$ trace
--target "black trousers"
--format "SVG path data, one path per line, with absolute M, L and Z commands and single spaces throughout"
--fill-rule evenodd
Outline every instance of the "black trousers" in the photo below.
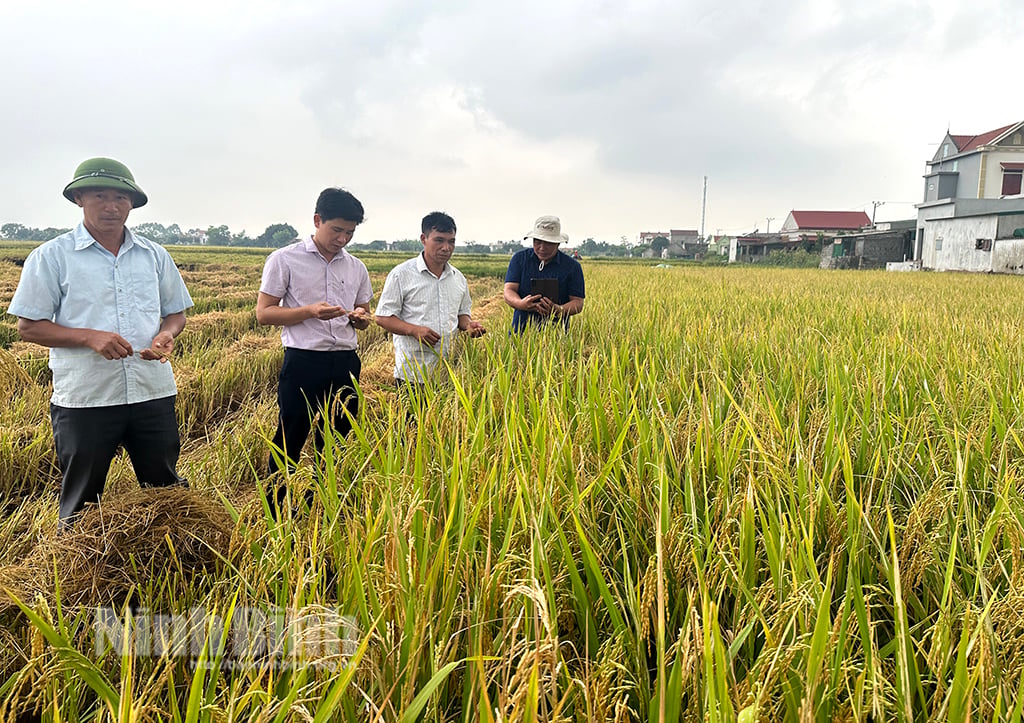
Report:
M 354 416 L 358 410 L 358 400 L 354 385 L 360 379 L 361 361 L 355 350 L 319 351 L 286 348 L 278 386 L 279 422 L 273 441 L 276 448 L 284 450 L 289 468 L 294 469 L 315 418 L 320 417 L 314 431 L 314 442 L 317 453 L 322 452 L 324 445 L 323 425 L 328 417 L 339 436 L 347 436 L 351 426 L 344 409 Z M 270 475 L 280 470 L 277 460 L 272 453 L 268 464 Z
M 165 486 L 186 483 L 175 471 L 181 447 L 175 409 L 175 395 L 164 398 L 133 404 L 84 408 L 70 408 L 51 405 L 51 420 L 57 457 L 62 476 L 59 510 L 61 526 L 65 526 L 87 503 L 99 501 L 112 460 L 119 446 L 123 446 L 130 458 L 140 485 L 144 487 Z

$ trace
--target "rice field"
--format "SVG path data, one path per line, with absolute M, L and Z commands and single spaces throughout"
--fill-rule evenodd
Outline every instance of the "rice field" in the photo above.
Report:
M 391 346 L 379 327 L 362 334 L 363 402 L 351 436 L 330 439 L 323 460 L 307 457 L 288 481 L 293 507 L 276 521 L 263 503 L 262 476 L 274 428 L 276 376 L 282 357 L 277 330 L 257 327 L 253 308 L 265 251 L 171 249 L 197 304 L 174 353 L 187 490 L 139 491 L 126 458 L 115 460 L 104 499 L 70 534 L 56 536 L 56 476 L 49 428 L 46 350 L 18 341 L 9 316 L 0 326 L 0 477 L 0 714 L 7 719 L 59 721 L 821 721 L 1020 720 L 1024 698 L 1024 374 L 1022 279 L 1012 277 L 616 264 L 584 260 L 589 299 L 570 329 L 509 337 L 511 311 L 499 299 L 505 259 L 455 259 L 471 280 L 476 312 L 490 333 L 460 346 L 442 381 L 411 401 L 391 387 Z M 344 641 L 280 650 L 238 647 L 236 619 L 255 610 L 307 615 L 301 634 L 346 628 Z M 188 651 L 155 645 L 153 620 L 182 620 L 199 610 Z M 24 249 L 0 247 L 0 308 L 11 298 Z M 397 258 L 366 254 L 376 292 Z

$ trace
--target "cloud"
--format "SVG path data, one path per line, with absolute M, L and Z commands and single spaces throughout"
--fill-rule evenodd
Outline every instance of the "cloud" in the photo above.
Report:
M 697 227 L 703 176 L 709 176 L 708 226 L 742 229 L 793 208 L 849 208 L 874 200 L 916 200 L 929 149 L 950 122 L 957 133 L 979 132 L 1024 118 L 1024 107 L 1003 90 L 997 69 L 1024 14 L 1011 0 L 980 0 L 968 9 L 951 0 L 869 3 L 763 0 L 611 3 L 595 0 L 525 1 L 512 5 L 450 1 L 426 4 L 398 0 L 340 5 L 324 1 L 185 2 L 152 6 L 116 1 L 97 8 L 78 3 L 12 4 L 0 10 L 0 60 L 7 69 L 0 88 L 14 111 L 0 117 L 1 180 L 11 190 L 0 204 L 0 219 L 39 225 L 69 223 L 75 212 L 58 193 L 79 159 L 101 153 L 127 161 L 154 200 L 145 219 L 203 226 L 222 223 L 256 232 L 273 222 L 308 223 L 312 200 L 324 185 L 344 184 L 363 198 L 370 219 L 359 233 L 387 239 L 413 234 L 418 217 L 437 206 L 454 211 L 462 230 L 480 240 L 516 236 L 540 213 L 561 213 L 571 233 L 614 239 L 653 226 Z

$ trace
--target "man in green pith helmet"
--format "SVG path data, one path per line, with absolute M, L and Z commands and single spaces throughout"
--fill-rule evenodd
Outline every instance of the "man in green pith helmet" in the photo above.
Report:
M 125 164 L 109 158 L 92 158 L 81 163 L 62 195 L 82 209 L 83 221 L 73 230 L 44 243 L 28 255 L 8 313 L 18 317 L 18 331 L 23 340 L 50 347 L 49 365 L 53 373 L 51 416 L 56 452 L 62 475 L 59 515 L 63 529 L 88 502 L 98 502 L 117 446 L 126 448 L 141 486 L 163 486 L 186 483 L 175 471 L 181 445 L 175 413 L 176 385 L 168 359 L 186 322 L 184 312 L 194 304 L 172 259 L 163 247 L 133 232 L 124 225 L 131 210 L 147 204 L 148 199 Z

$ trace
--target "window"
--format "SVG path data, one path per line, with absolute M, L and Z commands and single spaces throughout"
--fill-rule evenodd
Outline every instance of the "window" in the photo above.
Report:
M 949 153 L 949 145 L 950 144 L 947 143 L 943 144 L 943 158 L 947 157 Z
M 943 247 L 943 238 L 938 236 L 935 240 L 935 250 L 937 251 L 941 251 Z
M 1001 196 L 1020 195 L 1022 190 L 1022 173 L 1024 173 L 1021 169 L 1016 169 L 1004 168 L 1003 171 L 1001 192 Z
M 1022 145 L 1022 134 L 1018 132 L 1014 134 L 1011 141 L 1012 145 Z
M 990 252 L 992 248 L 992 239 L 977 238 L 976 243 L 975 249 L 987 252 Z

